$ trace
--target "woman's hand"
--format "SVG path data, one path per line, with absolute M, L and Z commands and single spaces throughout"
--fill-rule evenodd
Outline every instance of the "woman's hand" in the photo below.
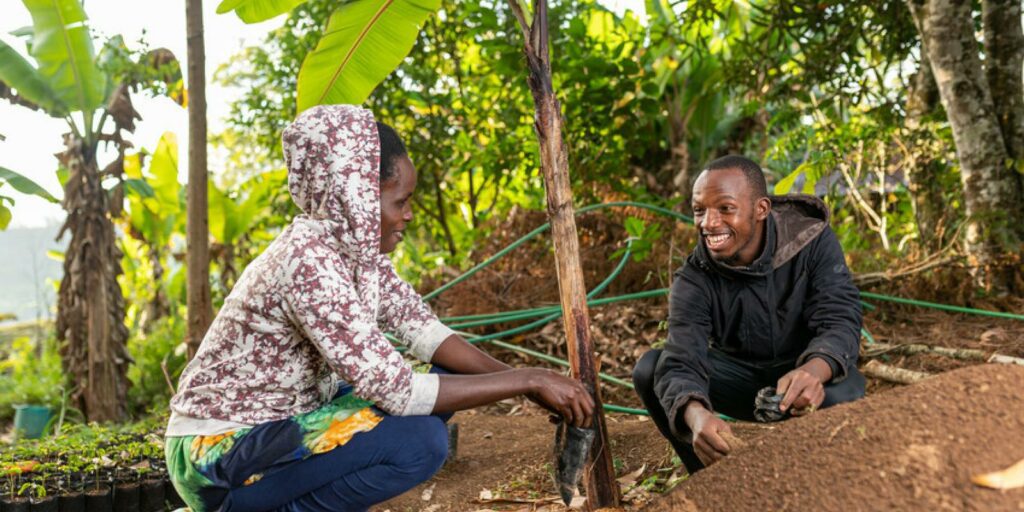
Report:
M 527 396 L 537 401 L 547 409 L 562 416 L 567 423 L 580 428 L 590 427 L 594 410 L 594 401 L 583 385 L 579 382 L 550 370 L 534 368 L 526 368 L 518 371 L 526 372 L 530 391 Z

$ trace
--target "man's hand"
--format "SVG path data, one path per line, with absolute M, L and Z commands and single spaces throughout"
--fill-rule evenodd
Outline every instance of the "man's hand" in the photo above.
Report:
M 811 412 L 819 407 L 825 398 L 824 383 L 829 381 L 832 376 L 831 368 L 827 362 L 820 358 L 812 358 L 803 365 L 791 371 L 780 378 L 777 385 L 776 392 L 784 395 L 779 409 L 784 412 L 788 411 L 795 416 L 799 416 Z
M 702 403 L 696 400 L 692 400 L 685 406 L 684 415 L 684 420 L 693 433 L 692 443 L 697 456 L 705 466 L 709 466 L 719 461 L 731 451 L 729 444 L 718 434 L 723 431 L 731 434 L 731 429 L 726 422 L 710 411 L 706 409 Z

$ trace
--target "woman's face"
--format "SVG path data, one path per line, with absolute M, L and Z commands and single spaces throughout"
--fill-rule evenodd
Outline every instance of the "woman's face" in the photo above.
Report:
M 398 243 L 403 239 L 404 231 L 413 218 L 412 209 L 412 197 L 417 181 L 417 175 L 412 163 L 408 156 L 403 156 L 393 160 L 394 174 L 387 180 L 380 184 L 381 218 L 381 234 L 380 251 L 384 254 L 394 251 Z

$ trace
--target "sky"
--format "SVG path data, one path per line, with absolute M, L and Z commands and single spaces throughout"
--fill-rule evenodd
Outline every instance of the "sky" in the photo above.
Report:
M 100 42 L 109 36 L 120 34 L 130 46 L 145 32 L 145 38 L 150 48 L 167 47 L 177 56 L 186 74 L 185 2 L 159 0 L 89 0 L 84 3 L 91 27 L 101 35 Z M 57 165 L 53 155 L 62 150 L 61 135 L 68 130 L 65 122 L 3 101 L 0 105 L 0 133 L 7 139 L 0 142 L 0 165 L 31 178 L 59 198 L 60 188 L 55 173 Z M 212 73 L 247 45 L 259 44 L 265 34 L 282 24 L 284 16 L 255 25 L 246 25 L 232 13 L 216 15 L 218 0 L 203 1 L 206 54 L 207 114 L 210 135 L 220 131 L 234 92 L 212 82 Z M 180 179 L 184 182 L 187 175 L 187 111 L 166 98 L 149 98 L 142 94 L 133 95 L 133 104 L 142 117 L 130 139 L 137 148 L 154 149 L 161 135 L 166 131 L 176 132 L 179 145 Z M 57 224 L 65 217 L 61 207 L 38 198 L 24 196 L 5 186 L 0 193 L 14 196 L 16 203 L 12 209 L 13 217 L 9 229 Z M 0 19 L 0 39 L 24 54 L 24 43 L 8 33 L 32 23 L 28 10 L 15 0 L 4 0 L 3 15 Z M 604 0 L 604 4 L 619 14 L 626 9 L 643 12 L 643 0 Z M 99 163 L 102 168 L 111 160 L 113 154 L 100 154 Z M 209 169 L 216 169 L 218 164 L 210 154 Z

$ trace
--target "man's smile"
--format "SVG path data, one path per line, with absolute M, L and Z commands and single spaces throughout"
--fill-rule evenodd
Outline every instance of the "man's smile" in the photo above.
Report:
M 724 233 L 710 234 L 704 233 L 704 239 L 709 250 L 717 250 L 727 245 L 732 236 L 730 233 Z

